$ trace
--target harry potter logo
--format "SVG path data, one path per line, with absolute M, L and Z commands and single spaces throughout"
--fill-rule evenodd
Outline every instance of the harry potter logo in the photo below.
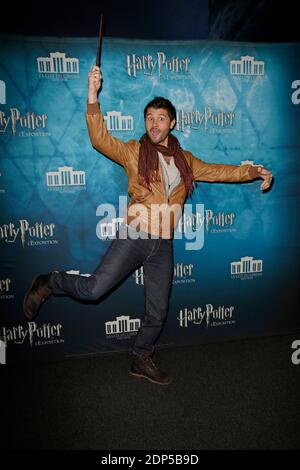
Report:
M 149 54 L 145 55 L 139 56 L 135 54 L 127 55 L 127 72 L 129 76 L 136 77 L 138 72 L 142 72 L 146 75 L 153 75 L 154 71 L 157 70 L 160 79 L 164 71 L 174 73 L 189 73 L 189 66 L 191 59 L 187 57 L 183 57 L 173 56 L 171 58 L 167 58 L 166 54 L 163 52 L 157 52 L 156 57 Z
M 22 129 L 34 130 L 39 129 L 46 129 L 46 123 L 48 116 L 45 114 L 39 115 L 32 112 L 28 112 L 24 115 L 21 115 L 20 111 L 16 108 L 10 108 L 10 115 L 6 115 L 3 111 L 0 111 L 0 132 L 6 132 L 9 124 L 11 125 L 13 135 L 15 136 L 17 131 L 18 125 Z

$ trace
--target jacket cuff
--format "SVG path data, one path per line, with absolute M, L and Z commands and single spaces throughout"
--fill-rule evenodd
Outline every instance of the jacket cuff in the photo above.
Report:
M 98 114 L 100 111 L 100 107 L 98 102 L 94 102 L 96 103 L 87 103 L 87 114 Z
M 261 174 L 259 173 L 258 168 L 259 167 L 255 166 L 250 165 L 249 168 L 249 176 L 252 180 L 253 179 L 261 178 Z

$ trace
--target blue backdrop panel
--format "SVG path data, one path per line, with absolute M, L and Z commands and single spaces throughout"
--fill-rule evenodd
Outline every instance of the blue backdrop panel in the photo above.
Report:
M 259 181 L 244 184 L 198 184 L 193 200 L 189 200 L 177 234 L 186 235 L 175 240 L 175 261 L 173 286 L 167 323 L 158 344 L 167 345 L 292 332 L 299 329 L 297 292 L 299 243 L 298 232 L 300 113 L 298 88 L 300 84 L 299 44 L 261 44 L 197 41 L 147 41 L 104 38 L 102 64 L 104 81 L 100 99 L 107 125 L 113 135 L 122 140 L 138 139 L 144 133 L 143 108 L 155 96 L 166 96 L 177 108 L 176 134 L 182 146 L 207 162 L 240 164 L 247 162 L 264 165 L 273 171 L 275 180 L 272 190 L 264 194 L 259 191 Z M 132 348 L 143 312 L 143 273 L 141 269 L 98 303 L 84 304 L 65 297 L 53 297 L 44 306 L 36 321 L 27 323 L 22 314 L 22 299 L 34 275 L 55 270 L 74 270 L 84 274 L 92 273 L 111 242 L 107 235 L 114 232 L 127 196 L 127 179 L 123 169 L 94 150 L 90 143 L 85 121 L 87 90 L 87 74 L 95 61 L 97 39 L 2 36 L 0 50 L 0 129 L 1 149 L 0 172 L 0 247 L 1 251 L 0 294 L 0 339 L 7 344 L 7 362 L 85 355 Z M 202 249 L 187 249 L 186 236 L 191 228 L 203 243 Z M 101 212 L 103 204 L 111 204 L 116 213 Z

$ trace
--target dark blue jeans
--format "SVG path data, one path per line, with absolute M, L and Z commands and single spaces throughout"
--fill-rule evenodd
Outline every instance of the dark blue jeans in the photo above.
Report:
M 134 346 L 133 351 L 139 354 L 151 351 L 164 326 L 167 314 L 170 290 L 173 276 L 173 240 L 159 238 L 155 239 L 133 239 L 129 238 L 125 239 L 116 238 L 111 244 L 98 267 L 92 275 L 88 277 L 70 274 L 63 272 L 52 273 L 49 285 L 54 294 L 67 295 L 82 301 L 94 301 L 99 299 L 129 274 L 141 266 L 144 270 L 144 289 L 145 301 L 144 314 Z

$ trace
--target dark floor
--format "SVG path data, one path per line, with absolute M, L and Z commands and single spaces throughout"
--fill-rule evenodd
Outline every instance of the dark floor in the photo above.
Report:
M 1 367 L 2 410 L 1 414 L 2 430 L 1 449 L 96 449 L 100 450 L 177 449 L 193 450 L 210 449 L 300 449 L 300 365 L 293 365 L 291 361 L 291 345 L 300 335 L 279 336 L 164 349 L 156 352 L 155 362 L 172 375 L 174 381 L 168 386 L 160 386 L 128 375 L 129 359 L 128 353 L 116 353 L 90 358 L 27 366 Z

